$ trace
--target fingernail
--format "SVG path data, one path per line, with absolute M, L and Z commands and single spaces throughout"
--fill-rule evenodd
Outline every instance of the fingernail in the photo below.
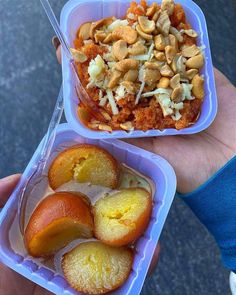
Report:
M 60 42 L 57 36 L 54 36 L 52 39 L 52 44 L 55 48 L 56 49 L 59 47 L 60 43 Z

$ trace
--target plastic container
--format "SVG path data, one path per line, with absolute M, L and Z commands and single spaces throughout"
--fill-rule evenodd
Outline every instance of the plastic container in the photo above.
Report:
M 143 284 L 156 246 L 175 193 L 176 187 L 176 179 L 174 171 L 167 161 L 156 155 L 115 139 L 111 140 L 102 140 L 86 139 L 78 135 L 70 128 L 68 124 L 63 124 L 59 126 L 52 152 L 55 156 L 55 149 L 62 145 L 67 146 L 68 141 L 70 144 L 83 143 L 88 143 L 98 145 L 109 151 L 119 162 L 127 165 L 152 179 L 154 182 L 156 189 L 154 196 L 154 205 L 150 222 L 146 231 L 142 237 L 136 242 L 136 252 L 132 271 L 128 279 L 123 286 L 116 290 L 111 294 L 128 295 L 138 295 L 141 290 Z M 32 168 L 36 164 L 39 153 L 39 146 L 24 172 L 20 183 L 2 210 L 0 216 L 0 260 L 5 264 L 27 278 L 56 294 L 80 294 L 70 288 L 66 281 L 62 276 L 41 264 L 39 259 L 35 259 L 27 255 L 20 255 L 13 250 L 10 243 L 10 234 L 12 226 L 17 210 L 18 192 L 20 188 L 24 183 Z
M 187 128 L 181 130 L 171 129 L 142 131 L 135 130 L 130 132 L 118 131 L 109 132 L 92 130 L 86 127 L 79 119 L 77 113 L 78 100 L 75 89 L 75 82 L 72 70 L 66 57 L 62 51 L 62 66 L 64 93 L 65 113 L 67 121 L 76 132 L 83 136 L 90 138 L 128 138 L 173 135 L 193 134 L 197 133 L 207 128 L 213 121 L 217 112 L 217 99 L 210 48 L 206 23 L 204 15 L 200 8 L 192 0 L 177 0 L 176 2 L 181 3 L 186 13 L 187 20 L 191 23 L 192 27 L 199 33 L 198 41 L 198 45 L 205 45 L 205 65 L 201 72 L 205 78 L 205 96 L 200 116 L 195 124 Z M 89 0 L 85 1 L 81 0 L 69 0 L 62 9 L 60 21 L 62 30 L 66 36 L 69 44 L 73 47 L 73 40 L 75 39 L 76 33 L 80 25 L 85 22 L 97 20 L 104 17 L 113 16 L 120 17 L 124 16 L 127 9 L 131 1 L 117 0 Z M 147 1 L 151 3 L 154 1 Z

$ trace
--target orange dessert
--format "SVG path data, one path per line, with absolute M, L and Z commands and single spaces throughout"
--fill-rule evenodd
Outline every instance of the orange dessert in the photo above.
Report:
M 93 218 L 90 210 L 90 206 L 89 202 L 83 194 L 77 193 L 59 192 L 46 197 L 46 198 L 41 201 L 34 211 L 29 221 L 25 232 L 24 241 L 29 254 L 35 257 L 43 257 L 51 255 L 72 241 L 79 238 L 91 238 L 93 235 Z
M 62 262 L 62 268 L 66 279 L 73 288 L 79 292 L 82 292 L 86 294 L 104 294 L 117 288 L 125 282 L 131 271 L 133 260 L 133 253 L 131 249 L 123 247 L 121 248 L 116 248 L 106 245 L 105 245 L 98 241 L 80 243 L 79 245 L 68 253 L 64 255 Z
M 77 71 L 82 84 L 89 96 L 102 111 L 106 119 L 104 123 L 87 114 L 84 106 L 80 104 L 78 110 L 79 117 L 90 129 L 110 131 L 122 129 L 127 131 L 134 130 L 162 129 L 169 128 L 183 129 L 194 123 L 199 115 L 204 97 L 204 77 L 199 73 L 204 64 L 204 55 L 201 48 L 197 44 L 198 33 L 192 29 L 186 18 L 183 7 L 179 4 L 175 4 L 173 0 L 163 0 L 160 5 L 154 2 L 150 5 L 143 0 L 139 4 L 132 2 L 124 18 L 119 19 L 111 17 L 83 24 L 79 29 L 74 43 L 74 47 L 71 51 L 77 64 Z
M 85 144 L 80 144 L 67 149 L 59 154 L 54 160 L 51 165 L 48 173 L 49 183 L 52 188 L 56 189 L 63 184 L 73 179 L 79 182 L 89 182 L 92 184 L 99 185 L 112 188 L 116 188 L 119 178 L 119 169 L 117 161 L 105 150 L 99 147 L 91 145 Z
M 115 246 L 122 246 L 134 241 L 142 235 L 147 226 L 150 219 L 152 208 L 152 199 L 150 194 L 145 190 L 141 188 L 122 189 L 118 192 L 98 200 L 93 208 L 95 237 L 107 244 Z

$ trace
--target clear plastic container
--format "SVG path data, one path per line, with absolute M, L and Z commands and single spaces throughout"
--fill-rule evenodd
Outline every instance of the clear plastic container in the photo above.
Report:
M 166 218 L 175 194 L 176 186 L 176 178 L 173 169 L 168 162 L 159 156 L 115 139 L 109 140 L 103 140 L 87 139 L 80 136 L 66 124 L 61 124 L 58 129 L 55 141 L 50 158 L 55 156 L 55 152 L 62 146 L 68 146 L 68 142 L 72 145 L 78 143 L 85 143 L 98 145 L 110 152 L 119 162 L 125 164 L 152 179 L 156 189 L 153 198 L 153 210 L 149 225 L 145 232 L 136 243 L 135 250 L 135 256 L 131 274 L 126 282 L 118 289 L 111 294 L 128 295 L 139 295 L 146 276 L 154 251 L 156 247 Z M 39 155 L 40 145 L 39 145 L 26 169 L 25 170 L 19 184 L 2 210 L 0 214 L 0 260 L 5 264 L 27 278 L 56 294 L 79 294 L 69 286 L 65 279 L 58 273 L 40 262 L 40 259 L 36 259 L 29 256 L 26 251 L 19 250 L 23 244 L 20 240 L 20 235 L 18 231 L 16 215 L 17 211 L 18 193 L 37 161 Z
M 204 76 L 205 80 L 205 95 L 200 116 L 195 124 L 187 128 L 181 130 L 171 129 L 142 131 L 136 130 L 128 132 L 119 130 L 110 133 L 105 131 L 97 131 L 87 128 L 79 119 L 77 113 L 78 101 L 75 89 L 75 82 L 72 70 L 66 57 L 62 51 L 62 66 L 64 93 L 65 113 L 67 121 L 74 130 L 81 135 L 90 138 L 124 138 L 147 137 L 156 136 L 175 135 L 192 134 L 200 132 L 210 126 L 216 116 L 217 110 L 217 99 L 211 54 L 206 23 L 204 15 L 201 9 L 192 0 L 178 0 L 177 3 L 181 3 L 186 13 L 187 19 L 195 30 L 199 33 L 198 41 L 198 45 L 205 45 L 205 64 L 201 72 Z M 105 17 L 112 16 L 120 17 L 124 16 L 126 11 L 130 4 L 130 1 L 118 0 L 89 0 L 85 1 L 81 0 L 71 0 L 66 3 L 62 10 L 60 20 L 61 28 L 67 38 L 68 43 L 73 47 L 73 41 L 76 37 L 76 33 L 80 25 L 85 22 L 97 20 Z M 154 1 L 147 1 L 151 3 Z

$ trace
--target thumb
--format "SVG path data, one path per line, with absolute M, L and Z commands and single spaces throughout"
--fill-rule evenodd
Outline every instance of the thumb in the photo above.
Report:
M 14 175 L 13 175 L 6 177 L 2 179 L 0 179 L 0 208 L 4 206 L 8 199 L 11 194 L 19 181 L 19 180 L 21 176 L 20 174 L 16 174 Z

